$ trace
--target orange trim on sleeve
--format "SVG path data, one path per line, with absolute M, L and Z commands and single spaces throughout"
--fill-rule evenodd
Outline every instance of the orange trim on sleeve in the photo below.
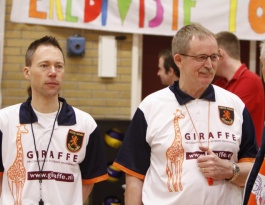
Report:
M 144 180 L 145 176 L 145 175 L 140 174 L 129 169 L 121 165 L 116 162 L 114 162 L 113 165 L 114 166 L 119 169 L 121 170 L 127 174 L 128 174 L 135 177 L 140 179 L 143 180 Z
M 92 179 L 84 179 L 82 180 L 82 184 L 92 184 L 100 182 L 108 179 L 109 175 L 108 177 L 108 174 L 106 174 Z
M 243 158 L 238 161 L 240 162 L 250 162 L 254 163 L 255 159 L 256 158 Z
M 0 172 L 0 177 L 2 177 L 3 176 L 3 172 Z

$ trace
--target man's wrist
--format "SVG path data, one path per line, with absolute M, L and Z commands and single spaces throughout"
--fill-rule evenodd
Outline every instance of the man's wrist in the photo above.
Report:
M 228 180 L 230 182 L 232 182 L 238 177 L 240 173 L 240 169 L 239 168 L 235 162 L 231 162 L 232 164 L 233 174 L 231 178 L 229 179 L 225 179 Z

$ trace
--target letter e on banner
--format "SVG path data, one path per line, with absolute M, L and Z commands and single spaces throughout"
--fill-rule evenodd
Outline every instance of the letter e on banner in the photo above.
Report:
M 37 0 L 30 0 L 29 15 L 31 17 L 36 18 L 45 19 L 47 18 L 47 14 L 48 13 L 44 12 L 37 11 Z

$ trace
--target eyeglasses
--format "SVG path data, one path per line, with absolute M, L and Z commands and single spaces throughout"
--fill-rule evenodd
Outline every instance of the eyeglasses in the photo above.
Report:
M 221 57 L 221 55 L 216 53 L 215 54 L 209 55 L 204 54 L 200 54 L 195 56 L 184 54 L 179 54 L 187 57 L 191 57 L 195 59 L 196 61 L 201 62 L 205 62 L 208 58 L 209 56 L 212 62 L 214 62 L 219 61 Z

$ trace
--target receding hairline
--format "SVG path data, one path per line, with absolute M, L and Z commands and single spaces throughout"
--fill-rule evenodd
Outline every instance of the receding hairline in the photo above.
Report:
M 175 35 L 172 40 L 172 55 L 174 55 L 178 53 L 186 53 L 188 52 L 190 48 L 190 44 L 191 40 L 197 38 L 201 40 L 202 39 L 211 37 L 212 38 L 216 41 L 216 39 L 214 33 L 205 27 L 200 24 L 196 23 L 192 23 L 181 28 Z
M 61 51 L 63 58 L 64 63 L 65 61 L 65 59 L 63 51 L 58 41 L 55 37 L 51 36 L 45 36 L 32 42 L 29 46 L 26 52 L 25 57 L 25 62 L 26 66 L 31 66 L 32 60 L 35 53 L 37 49 L 41 46 L 52 46 L 59 49 Z

